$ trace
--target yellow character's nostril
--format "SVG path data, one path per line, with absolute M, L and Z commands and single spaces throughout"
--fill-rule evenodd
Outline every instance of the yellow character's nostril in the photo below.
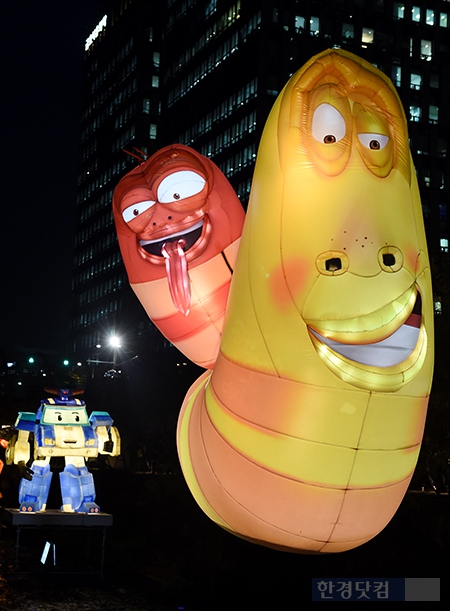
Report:
M 384 265 L 390 267 L 394 266 L 396 261 L 395 256 L 395 255 L 391 253 L 387 253 L 382 255 Z
M 336 257 L 325 260 L 325 264 L 326 270 L 329 271 L 334 272 L 339 270 L 342 269 L 342 262 L 340 258 Z
M 399 271 L 403 266 L 403 256 L 400 250 L 395 246 L 386 246 L 379 250 L 378 257 L 378 261 L 380 266 L 382 270 L 391 273 Z
M 343 251 L 327 251 L 320 254 L 316 259 L 316 267 L 321 274 L 331 276 L 341 275 L 348 270 L 349 264 L 348 256 Z

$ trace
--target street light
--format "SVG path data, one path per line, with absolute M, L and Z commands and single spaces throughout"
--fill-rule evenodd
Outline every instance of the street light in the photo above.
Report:
M 112 335 L 109 340 L 110 345 L 114 348 L 120 348 L 121 346 L 121 341 L 119 337 L 115 335 Z

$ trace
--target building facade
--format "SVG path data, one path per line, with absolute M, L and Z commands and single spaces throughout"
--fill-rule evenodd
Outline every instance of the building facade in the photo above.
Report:
M 119 179 L 135 165 L 136 160 L 122 151 L 138 150 L 149 155 L 172 142 L 185 144 L 214 160 L 229 179 L 246 208 L 258 145 L 267 116 L 277 96 L 291 75 L 316 53 L 336 45 L 363 57 L 387 74 L 397 88 L 409 122 L 410 142 L 419 182 L 430 253 L 433 258 L 448 250 L 448 212 L 450 189 L 449 145 L 450 137 L 448 110 L 450 102 L 450 1 L 332 0 L 325 2 L 310 0 L 169 0 L 158 2 L 143 0 L 106 0 L 86 42 L 84 100 L 81 128 L 81 149 L 73 278 L 74 305 L 71 328 L 71 350 L 89 357 L 113 330 L 126 334 L 131 343 L 152 342 L 159 349 L 164 342 L 151 324 L 129 288 L 117 244 L 111 210 L 112 192 Z

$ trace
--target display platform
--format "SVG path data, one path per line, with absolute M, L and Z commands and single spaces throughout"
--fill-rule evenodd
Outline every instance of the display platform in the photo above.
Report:
M 106 513 L 71 513 L 58 510 L 48 510 L 41 512 L 25 512 L 12 508 L 3 508 L 2 513 L 2 523 L 17 526 L 63 526 L 110 527 L 113 523 L 113 515 Z
M 15 529 L 15 551 L 12 563 L 12 570 L 15 575 L 52 570 L 59 573 L 96 573 L 103 577 L 107 528 L 113 526 L 113 515 L 106 513 L 71 513 L 58 510 L 48 510 L 40 512 L 24 512 L 14 508 L 1 508 L 1 523 L 2 529 Z M 76 569 L 64 570 L 64 563 L 59 560 L 64 556 L 70 557 L 76 544 L 80 542 L 82 533 L 87 533 L 86 552 L 83 562 Z M 26 530 L 37 532 L 42 539 L 39 547 L 32 549 L 20 544 L 21 533 Z M 99 531 L 100 537 L 97 556 L 97 568 L 92 568 L 92 547 L 90 543 L 90 533 Z M 41 548 L 47 541 L 51 541 L 53 553 L 49 555 L 49 561 L 42 562 L 41 556 L 42 552 Z M 32 561 L 27 570 L 23 570 L 23 561 L 21 567 L 19 561 L 19 553 L 21 549 L 28 552 L 27 556 Z M 74 530 L 75 534 L 69 542 L 66 537 L 62 542 L 54 543 L 58 538 L 57 533 L 69 532 Z M 51 538 L 47 535 L 51 534 Z

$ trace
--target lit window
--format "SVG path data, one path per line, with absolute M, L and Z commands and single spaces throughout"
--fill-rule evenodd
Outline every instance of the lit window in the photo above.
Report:
M 353 24 L 343 23 L 342 30 L 342 38 L 345 40 L 352 40 L 354 37 L 354 28 Z
M 159 87 L 159 76 L 153 75 L 152 78 L 152 86 L 155 87 Z
M 447 13 L 442 13 L 441 11 L 440 15 L 439 26 L 447 28 L 448 26 L 448 17 Z
M 416 22 L 420 22 L 420 7 L 416 6 L 413 6 L 412 9 L 412 21 Z
M 440 297 L 437 297 L 437 295 L 434 299 L 434 313 L 437 315 L 441 315 L 442 313 L 442 303 Z
M 147 30 L 148 39 L 151 43 L 153 40 L 153 27 L 149 27 Z
M 149 135 L 150 139 L 156 139 L 157 133 L 157 125 L 155 124 L 150 124 L 149 131 Z
M 217 0 L 210 0 L 210 1 L 207 6 L 205 12 L 205 16 L 208 17 L 217 10 Z
M 432 45 L 431 41 L 422 39 L 421 42 L 421 59 L 423 59 L 427 61 L 431 61 L 432 57 Z
M 153 62 L 155 67 L 159 67 L 160 63 L 160 53 L 158 52 L 154 52 L 153 55 Z
M 410 106 L 410 120 L 413 122 L 419 122 L 421 118 L 421 108 L 418 106 Z
M 373 43 L 374 39 L 374 30 L 370 28 L 363 28 L 362 33 L 362 43 L 365 44 L 369 44 Z
M 393 65 L 392 70 L 392 80 L 395 86 L 400 87 L 401 85 L 401 67 L 397 65 Z
M 422 81 L 422 77 L 420 74 L 416 73 L 411 73 L 410 81 L 410 85 L 411 89 L 421 90 Z
M 446 238 L 441 238 L 440 241 L 440 248 L 441 252 L 448 252 L 448 239 Z
M 320 21 L 318 17 L 311 17 L 310 22 L 310 33 L 311 35 L 318 36 L 320 32 Z
M 393 13 L 394 19 L 403 19 L 405 15 L 405 6 L 403 2 L 394 2 L 394 6 Z
M 435 11 L 431 9 L 427 9 L 426 12 L 426 24 L 431 26 L 434 25 L 435 17 L 434 12 Z
M 143 103 L 142 112 L 145 114 L 149 114 L 150 112 L 150 100 L 146 98 L 143 99 Z
M 303 31 L 305 26 L 305 18 L 297 15 L 295 17 L 295 31 L 298 32 Z
M 435 105 L 430 105 L 429 108 L 429 122 L 432 123 L 438 123 L 439 108 Z

